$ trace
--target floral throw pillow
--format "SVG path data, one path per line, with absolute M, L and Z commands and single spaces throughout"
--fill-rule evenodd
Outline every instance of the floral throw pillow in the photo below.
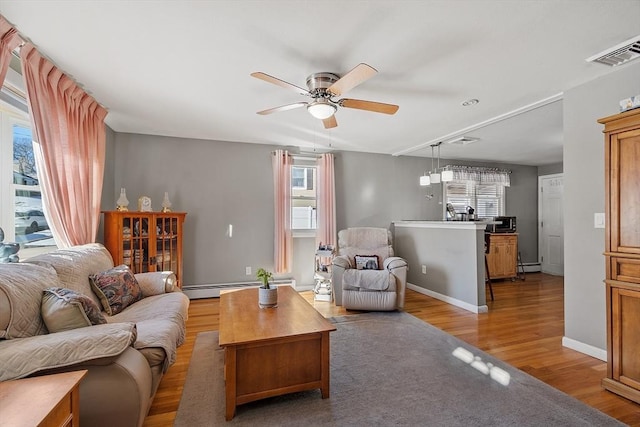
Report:
M 92 299 L 73 290 L 60 287 L 52 287 L 44 290 L 41 308 L 42 317 L 50 333 L 59 332 L 94 325 L 106 323 L 106 319 L 102 314 L 100 308 L 96 305 Z
M 130 305 L 142 299 L 143 295 L 139 285 L 134 275 L 126 265 L 119 265 L 109 270 L 89 276 L 94 291 L 100 300 L 106 313 L 111 316 L 120 312 Z

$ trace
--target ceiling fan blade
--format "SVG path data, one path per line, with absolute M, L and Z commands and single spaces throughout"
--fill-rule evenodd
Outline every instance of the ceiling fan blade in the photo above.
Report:
M 307 105 L 307 102 L 299 102 L 297 103 L 289 104 L 277 107 L 272 108 L 265 110 L 257 112 L 257 114 L 264 115 L 266 115 L 271 114 L 276 112 L 285 111 L 297 108 L 302 107 Z
M 339 96 L 370 78 L 377 73 L 377 70 L 370 66 L 364 63 L 360 63 L 346 74 L 330 86 L 327 90 L 337 96 Z
M 251 76 L 276 85 L 292 90 L 299 94 L 308 95 L 309 91 L 307 90 L 277 78 L 261 72 L 255 72 L 250 74 Z
M 337 127 L 337 122 L 334 114 L 328 118 L 323 120 L 322 119 L 323 124 L 326 129 L 334 128 Z
M 342 99 L 339 101 L 339 105 L 346 108 L 350 108 L 370 111 L 393 115 L 399 110 L 399 106 L 391 104 L 369 101 L 354 99 Z

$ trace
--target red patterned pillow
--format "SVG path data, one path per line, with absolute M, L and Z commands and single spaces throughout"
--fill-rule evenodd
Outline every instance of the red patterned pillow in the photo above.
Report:
M 139 285 L 134 275 L 126 265 L 119 265 L 109 270 L 89 276 L 93 290 L 99 298 L 103 306 L 108 315 L 114 315 L 120 312 L 130 305 L 142 299 L 143 295 Z

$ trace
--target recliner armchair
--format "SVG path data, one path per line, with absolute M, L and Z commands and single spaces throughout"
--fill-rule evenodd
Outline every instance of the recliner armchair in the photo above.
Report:
M 406 284 L 407 263 L 404 259 L 394 256 L 391 231 L 383 228 L 358 227 L 341 230 L 338 234 L 338 255 L 332 261 L 332 285 L 336 305 L 343 306 L 347 309 L 358 310 L 387 311 L 402 309 L 404 305 Z M 373 259 L 377 258 L 378 269 L 367 269 L 364 261 Z M 356 258 L 363 261 L 356 264 Z

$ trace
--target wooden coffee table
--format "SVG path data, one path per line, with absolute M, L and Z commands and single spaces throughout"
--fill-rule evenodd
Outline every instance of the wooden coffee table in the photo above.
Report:
M 328 398 L 330 393 L 330 373 L 329 369 L 330 349 L 329 333 L 336 330 L 335 326 L 321 315 L 290 286 L 278 286 L 278 307 L 261 309 L 258 305 L 258 289 L 254 288 L 222 293 L 220 297 L 220 314 L 219 345 L 225 348 L 225 371 L 226 419 L 231 421 L 238 405 L 264 398 L 305 390 L 321 389 L 322 398 Z

